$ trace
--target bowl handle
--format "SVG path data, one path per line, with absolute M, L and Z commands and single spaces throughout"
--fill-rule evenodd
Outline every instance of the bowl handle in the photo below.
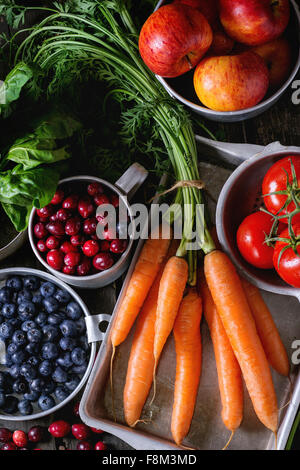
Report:
M 85 317 L 86 326 L 87 332 L 88 343 L 99 342 L 104 340 L 109 323 L 112 317 L 110 315 L 104 314 L 98 314 L 94 315 L 90 315 Z M 100 325 L 103 321 L 108 323 L 105 329 L 105 331 L 101 331 L 100 329 Z
M 135 163 L 130 166 L 120 178 L 116 181 L 115 186 L 130 200 L 146 179 L 148 175 L 148 171 L 144 167 L 138 163 Z

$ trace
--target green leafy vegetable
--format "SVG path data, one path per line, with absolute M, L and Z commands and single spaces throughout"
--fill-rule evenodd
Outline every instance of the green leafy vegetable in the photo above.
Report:
M 5 118 L 12 112 L 12 108 L 11 104 L 16 101 L 19 97 L 23 88 L 27 83 L 33 76 L 33 69 L 28 65 L 20 61 L 7 76 L 4 82 L 0 86 L 0 115 Z

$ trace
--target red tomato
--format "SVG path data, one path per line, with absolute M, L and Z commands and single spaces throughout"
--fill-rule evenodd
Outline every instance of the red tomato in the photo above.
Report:
M 292 184 L 293 180 L 291 162 L 293 163 L 295 170 L 297 181 L 296 189 L 300 187 L 300 156 L 290 155 L 278 161 L 269 169 L 264 178 L 262 187 L 262 191 L 266 208 L 273 214 L 282 215 L 292 213 L 295 209 L 295 205 L 293 201 L 282 212 L 281 210 L 287 200 L 288 194 L 276 194 L 269 196 L 264 196 L 264 195 L 279 191 L 287 191 L 287 179 Z M 300 213 L 293 217 L 292 223 L 295 224 L 300 222 Z M 288 222 L 287 218 L 284 218 L 280 221 L 286 223 Z M 300 198 L 298 198 L 299 202 Z
M 298 245 L 296 250 L 298 254 L 295 253 L 292 247 L 289 248 L 282 252 L 282 249 L 289 245 L 288 243 L 283 241 L 278 241 L 275 246 L 273 260 L 274 266 L 277 272 L 282 279 L 289 284 L 296 287 L 300 288 L 300 245 Z M 295 236 L 300 238 L 300 224 L 298 224 L 293 226 Z M 287 227 L 283 232 L 280 233 L 280 237 L 290 239 L 289 231 Z M 280 258 L 281 252 L 282 254 Z
M 246 261 L 257 268 L 266 269 L 273 269 L 273 255 L 274 249 L 265 243 L 265 236 L 270 234 L 273 223 L 273 218 L 269 215 L 260 211 L 250 215 L 245 218 L 239 227 L 237 233 L 237 244 L 241 254 Z

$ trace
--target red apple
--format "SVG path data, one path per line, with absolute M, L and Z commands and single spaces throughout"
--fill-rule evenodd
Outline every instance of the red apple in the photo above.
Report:
M 149 17 L 142 28 L 139 39 L 139 47 L 140 53 L 145 63 L 153 73 L 165 77 L 176 77 L 187 72 L 197 65 L 209 48 L 212 41 L 212 30 L 204 15 L 194 8 L 185 5 L 175 4 L 170 4 L 160 8 Z
M 229 54 L 232 50 L 235 44 L 235 41 L 227 35 L 221 25 L 219 25 L 219 28 L 213 29 L 213 40 L 210 48 L 208 52 L 210 56 L 219 55 L 225 55 Z
M 182 4 L 190 6 L 199 10 L 205 17 L 212 27 L 217 20 L 218 16 L 218 9 L 217 0 L 174 0 L 173 4 Z
M 288 25 L 290 13 L 289 0 L 219 0 L 220 14 L 220 19 L 227 34 L 234 39 L 239 42 L 250 45 L 259 45 L 275 39 L 281 35 Z
M 204 105 L 211 109 L 224 112 L 240 110 L 253 107 L 262 100 L 268 90 L 269 82 L 269 73 L 267 68 L 263 59 L 253 52 L 249 51 L 236 55 L 210 57 L 203 59 L 198 65 L 195 71 L 194 78 L 194 85 L 197 96 Z
M 251 48 L 251 50 L 263 58 L 269 70 L 270 78 L 270 86 L 273 90 L 278 88 L 286 81 L 289 76 L 291 69 L 291 48 L 289 43 L 285 38 L 280 38 L 273 41 L 266 43 L 262 45 Z

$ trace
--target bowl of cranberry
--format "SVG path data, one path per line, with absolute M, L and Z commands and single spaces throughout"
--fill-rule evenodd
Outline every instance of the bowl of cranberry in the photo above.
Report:
M 52 201 L 46 207 L 32 210 L 29 222 L 29 237 L 32 249 L 38 259 L 48 271 L 66 283 L 81 288 L 96 288 L 103 287 L 113 282 L 123 274 L 129 265 L 131 248 L 135 239 L 135 227 L 132 212 L 128 201 L 143 182 L 147 176 L 146 170 L 135 162 L 114 185 L 102 179 L 90 176 L 77 176 L 61 180 Z

